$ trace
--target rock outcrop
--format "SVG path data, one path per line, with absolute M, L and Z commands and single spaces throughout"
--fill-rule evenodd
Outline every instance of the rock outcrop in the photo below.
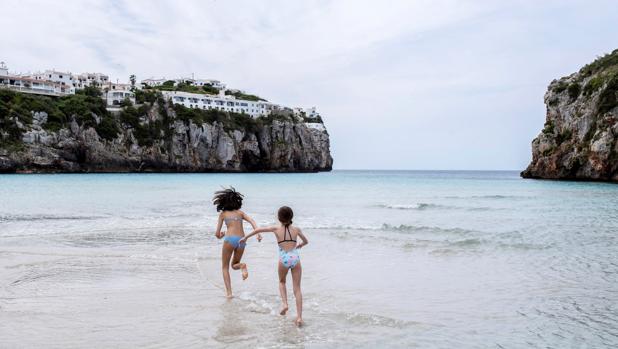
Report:
M 547 109 L 546 123 L 543 130 L 532 143 L 532 163 L 520 174 L 526 178 L 536 178 L 605 181 L 618 182 L 618 49 L 587 65 L 578 72 L 551 82 L 544 98 Z
M 54 131 L 45 128 L 48 116 L 46 112 L 32 112 L 32 123 L 27 125 L 14 119 L 21 132 L 21 141 L 8 145 L 0 143 L 0 171 L 5 173 L 24 172 L 310 172 L 331 170 L 333 161 L 329 149 L 329 135 L 321 122 L 309 123 L 291 118 L 261 123 L 252 129 L 241 128 L 231 129 L 221 122 L 203 123 L 199 125 L 190 120 L 179 120 L 174 111 L 166 102 L 167 121 L 165 128 L 157 131 L 161 136 L 147 142 L 140 142 L 133 128 L 120 126 L 115 137 L 103 139 L 92 125 L 79 124 L 74 118 L 67 126 Z M 162 120 L 156 102 L 146 116 L 139 120 L 142 125 Z M 93 114 L 92 118 L 96 124 L 101 123 L 101 118 Z

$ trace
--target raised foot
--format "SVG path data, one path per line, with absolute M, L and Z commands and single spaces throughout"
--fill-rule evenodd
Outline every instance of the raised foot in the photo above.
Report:
M 301 327 L 304 323 L 302 319 L 303 318 L 298 318 L 293 322 L 295 323 L 297 327 Z
M 286 305 L 284 305 L 281 310 L 280 313 L 280 315 L 286 315 L 286 314 L 288 310 L 288 306 Z
M 248 272 L 246 264 L 243 263 L 241 266 L 242 278 L 244 280 L 246 280 L 248 277 Z

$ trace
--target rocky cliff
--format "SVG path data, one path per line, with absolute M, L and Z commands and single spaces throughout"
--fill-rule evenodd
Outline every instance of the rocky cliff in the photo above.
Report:
M 207 113 L 170 105 L 159 96 L 137 108 L 130 106 L 113 113 L 101 111 L 104 116 L 95 114 L 91 109 L 79 109 L 80 104 L 72 101 L 62 103 L 47 97 L 43 107 L 36 108 L 37 103 L 27 111 L 7 102 L 6 94 L 14 93 L 11 98 L 15 99 L 15 92 L 4 91 L 4 104 L 0 106 L 0 172 L 259 172 L 306 172 L 331 170 L 332 160 L 329 150 L 329 135 L 320 120 L 300 120 L 290 115 L 254 120 L 244 116 L 225 113 Z
M 547 109 L 546 123 L 542 131 L 532 143 L 532 162 L 521 174 L 524 178 L 535 178 L 611 181 L 618 183 L 618 49 L 585 66 L 578 72 L 551 82 L 544 98 Z

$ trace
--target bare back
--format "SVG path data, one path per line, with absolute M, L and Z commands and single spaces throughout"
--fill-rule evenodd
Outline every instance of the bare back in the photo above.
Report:
M 243 221 L 245 216 L 243 212 L 239 210 L 232 211 L 223 211 L 221 214 L 223 220 L 227 228 L 226 235 L 230 236 L 244 236 Z
M 300 230 L 300 229 L 291 225 L 286 227 L 286 226 L 281 225 L 274 230 L 274 233 L 276 236 L 278 244 L 283 250 L 288 251 L 293 249 L 297 246 L 297 242 Z

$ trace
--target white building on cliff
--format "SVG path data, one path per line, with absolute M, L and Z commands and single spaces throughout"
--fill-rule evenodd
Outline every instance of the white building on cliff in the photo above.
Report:
M 45 79 L 41 76 L 24 75 L 10 74 L 7 66 L 2 62 L 0 62 L 0 88 L 3 88 L 25 93 L 37 94 L 51 96 L 60 96 L 74 94 L 75 90 L 69 79 L 67 79 L 65 74 L 60 72 L 56 72 L 52 74 L 47 74 L 62 80 L 61 82 Z
M 188 108 L 192 108 L 206 110 L 216 110 L 243 114 L 247 114 L 253 117 L 265 116 L 269 114 L 269 109 L 268 107 L 271 103 L 263 101 L 253 101 L 238 99 L 230 95 L 225 95 L 222 89 L 218 95 L 201 94 L 178 91 L 162 91 L 163 96 L 167 99 L 171 100 L 172 103 L 182 105 Z
M 198 79 L 193 78 L 159 79 L 150 78 L 142 80 L 140 85 L 146 88 L 157 88 L 171 80 L 174 84 L 173 88 L 158 89 L 166 99 L 175 104 L 182 105 L 188 108 L 204 110 L 215 110 L 249 115 L 254 118 L 277 113 L 312 118 L 319 116 L 314 108 L 305 109 L 301 108 L 291 108 L 262 100 L 255 100 L 243 91 L 234 89 L 227 89 L 225 84 L 218 80 L 212 79 Z M 10 74 L 8 69 L 4 62 L 0 62 L 0 87 L 26 93 L 38 94 L 50 96 L 62 96 L 75 94 L 76 90 L 91 86 L 96 86 L 102 90 L 102 98 L 106 101 L 109 108 L 119 108 L 127 98 L 131 103 L 136 103 L 134 89 L 139 87 L 127 83 L 111 82 L 108 75 L 100 73 L 93 73 L 73 74 L 52 69 L 32 74 Z M 182 83 L 185 89 L 199 91 L 199 93 L 168 90 L 173 89 Z M 208 86 L 213 88 L 204 88 Z

